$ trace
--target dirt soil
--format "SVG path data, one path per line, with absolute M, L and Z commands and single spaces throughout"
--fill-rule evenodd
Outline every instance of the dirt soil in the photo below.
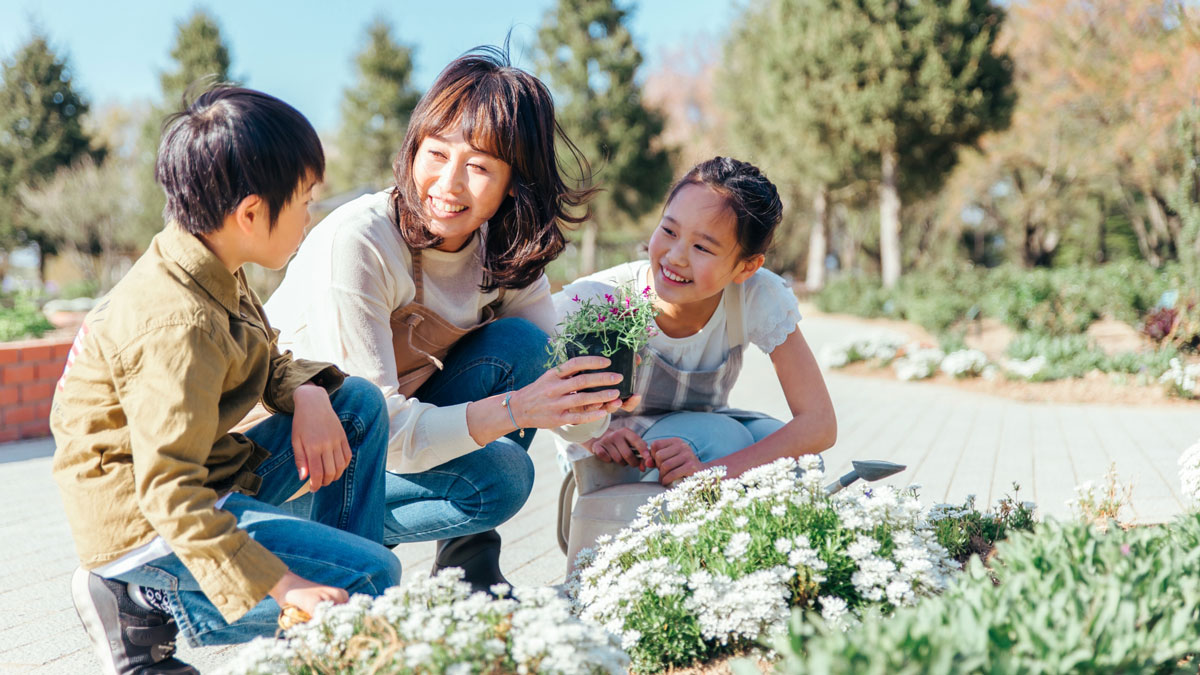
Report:
M 731 656 L 721 658 L 710 662 L 685 668 L 671 668 L 664 672 L 674 675 L 732 675 L 730 663 L 735 660 L 755 657 L 743 656 Z M 763 674 L 772 672 L 772 665 L 770 661 L 759 658 L 756 664 Z
M 1025 402 L 1070 403 L 1090 403 L 1116 405 L 1162 406 L 1200 408 L 1200 401 L 1189 401 L 1168 396 L 1161 385 L 1137 385 L 1131 376 L 1094 372 L 1083 378 L 1045 382 L 1019 382 L 1000 377 L 990 381 L 982 378 L 956 379 L 939 372 L 923 382 L 1005 397 Z M 847 315 L 822 313 L 815 306 L 806 304 L 800 308 L 804 316 L 828 316 L 839 320 L 862 325 L 865 330 L 891 330 L 905 335 L 914 340 L 936 347 L 938 341 L 920 326 L 902 321 L 883 319 L 870 319 Z M 1146 340 L 1130 327 L 1118 321 L 1105 320 L 1094 323 L 1087 333 L 1108 353 L 1137 350 L 1146 346 Z M 966 337 L 967 345 L 984 352 L 991 361 L 998 361 L 1004 357 L 1004 350 L 1014 334 L 1007 326 L 995 320 L 984 319 L 979 330 L 970 331 Z M 833 371 L 839 374 L 896 380 L 892 367 L 878 367 L 860 362 Z

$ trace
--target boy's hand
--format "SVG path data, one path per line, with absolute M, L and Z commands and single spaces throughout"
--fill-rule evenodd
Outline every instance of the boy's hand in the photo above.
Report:
M 698 459 L 689 443 L 679 438 L 666 438 L 653 441 L 649 447 L 649 453 L 659 468 L 660 474 L 659 480 L 662 485 L 667 486 L 678 480 L 694 474 L 706 468 Z
M 308 479 L 313 492 L 339 478 L 351 459 L 351 453 L 346 435 L 339 419 L 332 409 L 325 388 L 307 383 L 298 387 L 294 395 L 295 410 L 293 415 L 292 438 L 294 456 L 300 479 Z
M 281 607 L 288 604 L 296 606 L 312 617 L 317 604 L 324 601 L 330 601 L 337 605 L 348 601 L 348 593 L 344 589 L 322 585 L 305 579 L 289 571 L 276 584 L 268 593 Z

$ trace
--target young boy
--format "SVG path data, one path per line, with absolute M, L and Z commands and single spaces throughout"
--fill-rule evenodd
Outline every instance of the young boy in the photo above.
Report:
M 324 174 L 324 155 L 315 131 L 299 112 L 271 95 L 227 86 L 211 89 L 170 121 L 159 151 L 155 177 L 167 193 L 166 226 L 126 276 L 88 317 L 76 340 L 54 399 L 50 422 L 57 446 L 53 468 L 82 563 L 71 581 L 74 603 L 106 673 L 195 673 L 172 655 L 179 626 L 192 645 L 235 643 L 274 633 L 281 605 L 290 604 L 310 613 L 320 601 L 344 602 L 350 592 L 378 595 L 401 578 L 398 559 L 382 545 L 383 475 L 389 421 L 378 388 L 329 364 L 295 359 L 276 350 L 276 336 L 239 268 L 250 261 L 273 269 L 284 266 L 304 236 L 312 187 Z M 310 520 L 296 518 L 275 507 L 297 492 L 306 481 L 315 493 Z M 243 434 L 229 432 L 260 401 L 275 414 Z

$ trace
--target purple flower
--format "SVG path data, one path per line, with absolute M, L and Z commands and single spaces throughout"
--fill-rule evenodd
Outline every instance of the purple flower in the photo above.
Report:
M 613 307 L 611 308 L 610 309 L 610 313 L 614 315 L 617 315 L 619 311 L 617 307 Z
M 601 312 L 598 316 L 597 320 L 599 323 L 603 323 L 606 319 L 606 316 L 602 313 Z
M 577 295 L 575 295 L 572 299 L 572 301 L 577 302 L 577 303 L 581 301 L 579 296 Z
M 613 295 L 609 294 L 605 294 L 604 298 L 605 297 L 608 303 L 614 303 L 615 299 Z
M 644 297 L 648 298 L 650 294 L 650 286 L 646 286 L 643 290 L 642 293 L 643 297 Z
M 1122 554 L 1128 556 L 1130 553 L 1130 545 L 1126 543 L 1127 544 L 1122 544 L 1121 549 Z

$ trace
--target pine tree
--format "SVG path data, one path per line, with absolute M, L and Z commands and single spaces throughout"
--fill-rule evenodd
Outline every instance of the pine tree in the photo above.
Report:
M 389 182 L 392 175 L 392 162 L 402 143 L 411 114 L 421 96 L 411 83 L 413 67 L 412 50 L 394 41 L 390 25 L 384 19 L 376 19 L 368 29 L 368 44 L 356 58 L 358 77 L 354 87 L 345 91 L 342 106 L 342 123 L 338 138 L 338 159 L 332 163 L 330 181 L 335 189 L 350 189 L 365 185 L 381 187 Z
M 134 212 L 142 231 L 148 234 L 161 230 L 165 197 L 154 178 L 154 170 L 165 117 L 183 107 L 185 96 L 192 87 L 202 88 L 205 83 L 230 82 L 230 54 L 216 20 L 204 10 L 196 10 L 188 19 L 177 24 L 175 42 L 170 53 L 174 65 L 171 70 L 160 74 L 162 98 L 151 112 L 144 127 L 137 158 L 134 163 L 137 173 L 136 190 L 139 206 Z
M 557 97 L 557 115 L 564 130 L 591 163 L 595 174 L 584 178 L 588 188 L 594 182 L 606 188 L 591 202 L 594 218 L 585 225 L 579 271 L 586 274 L 595 268 L 595 243 L 597 222 L 603 223 L 606 229 L 635 220 L 659 204 L 672 178 L 671 153 L 658 141 L 664 125 L 662 115 L 643 104 L 639 85 L 635 79 L 643 60 L 625 24 L 628 13 L 613 0 L 559 0 L 556 7 L 548 12 L 538 33 L 538 68 Z
M 900 275 L 900 213 L 903 196 L 911 199 L 936 190 L 956 163 L 959 148 L 975 144 L 983 132 L 1007 126 L 1014 101 L 1011 59 L 996 52 L 995 42 L 1006 11 L 988 0 L 770 0 L 767 12 L 777 23 L 800 22 L 805 27 L 770 40 L 745 32 L 740 39 L 751 42 L 746 48 L 774 51 L 789 47 L 790 62 L 778 60 L 781 72 L 773 78 L 773 86 L 790 87 L 815 114 L 796 117 L 804 128 L 792 128 L 796 135 L 821 139 L 837 135 L 853 150 L 841 157 L 867 159 L 875 165 L 880 213 L 880 251 L 884 285 L 893 285 Z M 763 107 L 763 115 L 790 118 L 788 109 Z M 775 130 L 789 126 L 775 123 Z
M 82 125 L 82 118 L 88 111 L 89 105 L 73 87 L 72 76 L 67 59 L 55 53 L 44 35 L 36 34 L 12 58 L 4 62 L 0 90 L 0 244 L 6 249 L 30 238 L 31 233 L 23 228 L 21 207 L 18 189 L 35 181 L 53 176 L 57 170 L 85 157 L 101 160 L 105 152 L 91 147 L 92 140 Z

